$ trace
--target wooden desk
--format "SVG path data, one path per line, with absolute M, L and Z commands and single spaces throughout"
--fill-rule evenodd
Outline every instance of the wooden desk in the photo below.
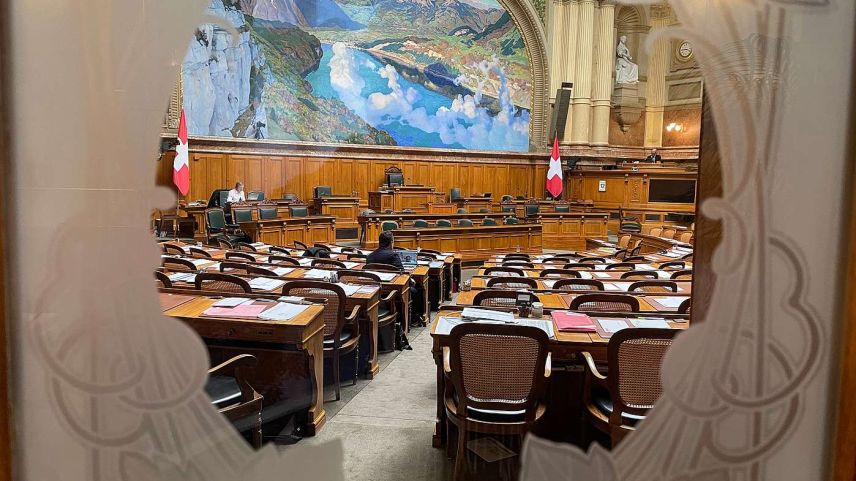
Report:
M 640 280 L 622 280 L 618 277 L 614 277 L 611 279 L 596 278 L 604 283 L 605 290 L 599 292 L 612 293 L 628 293 L 628 289 L 630 285 Z M 546 278 L 541 278 L 536 271 L 527 271 L 527 277 L 534 278 L 538 284 L 537 290 L 553 290 L 552 281 L 560 279 L 556 277 Z M 471 279 L 471 289 L 475 291 L 487 289 L 487 281 L 493 276 L 484 276 L 481 272 Z M 678 290 L 677 294 L 691 294 L 692 280 L 675 280 Z
M 323 404 L 323 306 L 310 306 L 302 313 L 289 321 L 275 321 L 206 317 L 201 314 L 217 300 L 204 296 L 194 296 L 191 300 L 182 303 L 165 311 L 166 315 L 179 319 L 199 334 L 208 346 L 212 365 L 219 364 L 238 354 L 250 353 L 258 358 L 258 364 L 250 373 L 248 381 L 264 398 L 265 411 L 272 412 L 283 409 L 289 412 L 299 412 L 309 435 L 317 434 L 327 419 Z M 161 293 L 162 305 L 169 304 L 169 297 L 173 294 Z
M 543 247 L 548 248 L 555 248 L 567 250 L 576 250 L 585 249 L 587 238 L 607 240 L 607 225 L 610 214 L 601 212 L 572 212 L 568 213 L 540 212 L 531 218 L 542 225 Z
M 400 211 L 405 209 L 409 209 L 414 212 L 423 213 L 429 213 L 432 204 L 437 203 L 442 203 L 444 194 L 436 192 L 434 187 L 418 186 L 397 186 L 387 190 L 369 192 L 369 208 L 380 212 L 389 209 L 396 211 Z
M 254 242 L 261 242 L 278 246 L 293 245 L 294 241 L 299 241 L 311 246 L 316 242 L 325 243 L 335 242 L 335 234 L 336 222 L 335 218 L 328 216 L 310 216 L 281 219 L 267 220 L 260 220 L 239 223 L 241 228 Z
M 465 208 L 470 212 L 476 212 L 482 208 L 488 209 L 489 211 L 493 211 L 493 197 L 474 196 L 472 197 L 465 197 L 454 200 L 455 205 L 459 208 Z
M 646 234 L 622 232 L 620 235 L 631 234 L 630 245 L 634 245 L 639 240 L 641 248 L 640 254 L 658 253 L 663 250 L 667 251 L 675 247 L 681 247 L 689 249 L 693 248 L 692 244 L 683 243 L 676 240 Z
M 407 228 L 394 230 L 396 246 L 411 249 L 421 248 L 446 252 L 455 252 L 460 254 L 464 263 L 482 262 L 494 254 L 501 252 L 512 252 L 519 248 L 521 252 L 532 253 L 540 253 L 542 245 L 542 227 L 538 224 L 519 224 L 513 225 L 462 227 L 436 227 L 428 229 Z
M 378 244 L 378 239 L 381 232 L 383 222 L 392 221 L 397 222 L 400 228 L 411 228 L 415 220 L 424 220 L 434 227 L 437 220 L 450 220 L 453 224 L 462 219 L 468 219 L 473 221 L 474 225 L 480 225 L 486 219 L 492 219 L 499 225 L 503 225 L 504 219 L 515 216 L 509 213 L 490 212 L 492 213 L 442 214 L 408 214 L 398 213 L 386 214 L 382 213 L 360 214 L 358 219 L 361 230 L 361 245 L 366 248 L 376 248 Z
M 336 238 L 351 239 L 357 238 L 359 234 L 358 229 L 359 225 L 356 220 L 360 212 L 360 197 L 334 196 L 315 198 L 313 203 L 315 215 L 335 217 L 336 223 Z
M 180 215 L 193 218 L 194 220 L 194 239 L 204 242 L 207 238 L 205 230 L 205 210 L 208 209 L 206 201 L 201 203 L 185 204 L 177 206 L 177 211 Z M 258 219 L 257 209 L 259 205 L 268 206 L 276 206 L 277 210 L 278 218 L 286 218 L 290 217 L 290 206 L 307 206 L 304 203 L 281 200 L 268 200 L 266 201 L 250 201 L 232 205 L 232 207 L 253 207 L 253 219 Z
M 554 324 L 555 338 L 549 341 L 549 349 L 554 372 L 551 377 L 547 395 L 546 417 L 535 430 L 537 434 L 556 440 L 561 439 L 574 430 L 578 430 L 584 420 L 584 414 L 582 410 L 583 387 L 582 378 L 583 374 L 581 352 L 589 352 L 598 362 L 605 362 L 608 339 L 604 339 L 597 333 L 559 332 Z M 444 446 L 446 437 L 446 422 L 444 401 L 446 376 L 443 367 L 444 349 L 448 349 L 448 335 L 436 334 L 438 319 L 442 316 L 457 317 L 461 315 L 459 310 L 442 309 L 437 315 L 431 325 L 432 353 L 435 363 L 437 384 L 436 401 L 436 419 L 432 443 L 437 448 Z M 571 383 L 572 391 L 568 392 L 557 388 L 557 373 L 555 368 L 563 365 L 568 366 L 567 373 L 576 379 Z M 674 319 L 668 321 L 671 328 L 680 329 L 688 328 L 688 323 Z M 616 316 L 598 315 L 597 317 L 628 318 L 639 317 L 639 315 Z

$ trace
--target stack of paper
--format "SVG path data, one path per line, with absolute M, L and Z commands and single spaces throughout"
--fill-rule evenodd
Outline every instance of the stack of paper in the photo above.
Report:
M 396 278 L 398 274 L 390 272 L 372 271 L 365 271 L 376 275 L 380 278 L 381 281 L 387 282 L 391 281 Z
M 233 307 L 238 306 L 242 304 L 253 303 L 252 299 L 236 297 L 230 297 L 219 300 L 212 305 L 214 307 Z
M 639 318 L 637 319 L 633 319 L 630 321 L 634 327 L 639 328 L 670 328 L 670 326 L 666 320 L 662 318 Z
M 202 313 L 205 316 L 219 317 L 236 318 L 247 318 L 251 319 L 255 318 L 264 310 L 268 307 L 266 304 L 243 304 L 233 307 L 210 307 Z
M 311 269 L 304 273 L 303 277 L 307 279 L 328 279 L 330 276 L 330 271 L 319 269 Z
M 348 269 L 353 269 L 359 265 L 359 263 L 353 262 L 344 262 L 345 267 Z
M 677 309 L 683 302 L 687 298 L 685 297 L 661 296 L 652 296 L 647 298 L 652 300 L 665 307 Z
M 347 296 L 351 296 L 355 294 L 355 293 L 359 291 L 361 286 L 358 286 L 341 283 L 337 283 L 335 284 L 342 288 Z
M 298 261 L 301 266 L 311 266 L 313 259 L 309 258 L 302 258 L 298 260 Z
M 597 320 L 604 332 L 610 335 L 621 330 L 625 329 L 630 327 L 625 319 L 604 319 L 602 318 Z
M 462 317 L 473 319 L 483 319 L 504 322 L 514 322 L 514 313 L 475 308 L 467 307 L 462 310 Z
M 542 279 L 542 283 L 549 289 L 553 289 L 555 284 L 558 279 Z
M 273 269 L 273 273 L 274 272 L 279 276 L 281 276 L 289 273 L 294 271 L 295 268 L 291 267 L 278 267 Z
M 249 285 L 254 289 L 258 289 L 267 291 L 271 291 L 276 289 L 280 287 L 285 284 L 285 281 L 277 279 L 259 277 L 253 279 L 249 281 Z
M 180 272 L 169 275 L 170 281 L 175 282 L 186 282 L 191 283 L 195 282 L 196 274 L 189 272 Z
M 258 315 L 258 318 L 265 320 L 280 321 L 286 321 L 291 319 L 305 311 L 310 306 L 304 305 L 280 302 Z
M 582 279 L 591 279 L 593 278 L 591 273 L 587 271 L 577 271 Z
M 197 267 L 204 265 L 210 262 L 212 262 L 208 259 L 192 259 L 191 262 Z
M 557 327 L 560 332 L 596 332 L 596 327 L 592 320 L 588 315 L 581 313 L 566 311 L 552 311 L 551 316 Z

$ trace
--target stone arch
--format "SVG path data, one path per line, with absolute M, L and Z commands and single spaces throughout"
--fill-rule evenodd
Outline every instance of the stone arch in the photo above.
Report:
M 530 150 L 542 148 L 547 144 L 547 136 L 549 108 L 548 100 L 549 70 L 546 44 L 546 35 L 538 14 L 530 0 L 499 0 L 500 4 L 508 11 L 515 25 L 521 33 L 529 59 L 529 65 L 532 81 L 532 93 L 530 123 Z

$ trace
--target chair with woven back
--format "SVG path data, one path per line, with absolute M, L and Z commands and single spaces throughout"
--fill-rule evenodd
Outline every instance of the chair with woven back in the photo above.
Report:
M 168 276 L 164 273 L 160 271 L 156 270 L 154 272 L 156 280 L 159 284 L 159 287 L 168 288 L 172 288 L 172 283 Z
M 257 365 L 257 358 L 249 354 L 241 354 L 209 369 L 205 389 L 212 403 L 235 427 L 239 432 L 250 431 L 252 435 L 252 446 L 257 449 L 262 448 L 262 408 L 264 398 L 248 382 L 248 370 Z
M 689 297 L 683 301 L 679 306 L 677 310 L 678 314 L 690 314 L 691 312 L 692 299 L 693 298 Z
M 675 234 L 676 236 L 677 231 L 674 227 L 668 226 L 664 226 L 660 235 L 660 237 L 671 239 L 674 239 Z
M 299 267 L 301 263 L 297 260 L 289 256 L 276 255 L 272 255 L 268 257 L 267 263 L 281 265 Z
M 589 293 L 576 296 L 571 302 L 569 308 L 570 310 L 588 312 L 639 312 L 640 306 L 638 299 L 632 295 L 609 293 Z
M 649 235 L 656 237 L 658 237 L 662 234 L 663 228 L 661 227 L 654 227 L 649 231 Z
M 587 270 L 585 271 L 595 270 L 595 263 L 568 263 L 563 266 L 563 269 L 572 270 Z
M 680 260 L 691 262 L 693 261 L 693 253 L 689 253 L 681 257 Z
M 569 269 L 557 268 L 547 268 L 540 271 L 540 278 L 579 278 L 581 277 L 578 271 Z
M 630 271 L 635 270 L 635 264 L 626 262 L 622 262 L 620 263 L 615 263 L 606 265 L 605 270 L 620 271 Z
M 508 289 L 525 289 L 529 288 L 534 289 L 538 288 L 537 280 L 533 278 L 509 276 L 507 277 L 492 277 L 487 279 L 486 286 L 487 288 Z
M 393 329 L 393 335 L 395 327 L 394 323 L 398 320 L 398 308 L 400 293 L 397 289 L 393 289 L 378 300 L 378 330 L 387 329 Z M 338 277 L 339 282 L 347 284 L 358 284 L 378 286 L 382 284 L 380 277 L 375 273 L 362 270 L 339 270 Z M 394 349 L 385 349 L 377 351 L 380 353 L 392 352 Z
M 566 278 L 556 280 L 552 287 L 554 290 L 571 291 L 603 291 L 605 288 L 603 282 L 595 279 L 582 279 Z
M 632 236 L 629 234 L 624 234 L 619 236 L 617 245 L 622 248 L 627 248 L 629 244 L 630 240 Z
M 325 359 L 331 359 L 336 401 L 341 400 L 340 365 L 340 356 L 351 352 L 355 352 L 355 368 L 353 384 L 356 384 L 359 361 L 359 341 L 360 337 L 358 317 L 360 309 L 359 305 L 354 306 L 350 313 L 346 315 L 346 304 L 347 298 L 342 287 L 333 283 L 310 280 L 297 280 L 286 283 L 282 289 L 282 294 L 286 296 L 297 296 L 315 299 L 322 299 L 326 301 L 323 312 L 325 324 L 324 329 L 323 351 Z
M 252 289 L 249 284 L 245 279 L 229 274 L 210 272 L 201 272 L 196 275 L 195 280 L 195 286 L 196 290 L 219 292 L 238 293 L 253 293 Z
M 578 263 L 591 263 L 602 264 L 606 263 L 606 260 L 602 257 L 594 257 L 589 256 L 585 257 L 580 257 L 578 261 Z
M 694 233 L 691 231 L 684 231 L 682 232 L 681 232 L 678 238 L 679 241 L 685 243 L 691 243 L 693 239 Z
M 547 335 L 543 330 L 528 326 L 474 323 L 465 323 L 452 328 L 449 337 L 448 362 L 444 361 L 444 372 L 448 378 L 443 401 L 445 407 L 450 446 L 454 440 L 456 454 L 453 479 L 459 481 L 467 468 L 467 441 L 469 433 L 512 435 L 520 437 L 520 443 L 536 422 L 544 416 L 545 406 L 539 402 L 544 396 L 550 372 Z
M 516 259 L 507 259 L 503 261 L 502 266 L 514 267 L 523 268 L 527 268 L 531 269 L 535 267 L 534 263 Z
M 161 264 L 166 268 L 171 271 L 195 271 L 199 269 L 197 267 L 191 260 L 183 258 L 163 257 L 161 260 Z
M 224 262 L 226 261 L 220 263 L 220 272 L 226 272 L 227 270 L 236 271 L 241 271 L 249 275 L 255 275 L 271 277 L 279 277 L 273 270 L 260 266 L 248 263 L 236 262 Z
M 568 263 L 568 259 L 563 257 L 552 257 L 548 258 L 545 258 L 540 261 L 540 263 L 546 265 L 550 265 L 563 266 Z
M 311 261 L 311 267 L 334 268 L 346 268 L 346 265 L 342 262 L 330 259 L 316 258 Z
M 293 246 L 298 249 L 304 250 L 304 251 L 309 249 L 309 246 L 302 242 L 300 241 L 297 240 L 293 241 Z
M 269 246 L 268 249 L 271 254 L 275 254 L 273 253 L 289 256 L 291 255 L 291 251 L 288 248 L 276 246 Z
M 525 253 L 508 253 L 510 254 L 505 254 L 504 258 L 505 260 L 512 259 L 520 259 L 528 261 L 530 260 L 530 255 Z
M 352 252 L 347 254 L 346 258 L 348 259 L 346 260 L 361 260 L 366 261 L 368 256 L 365 254 Z
M 164 242 L 160 244 L 163 252 L 167 254 L 184 255 L 188 255 L 184 248 L 178 245 Z
M 525 271 L 520 268 L 504 266 L 495 266 L 493 267 L 489 267 L 484 269 L 484 274 L 489 276 L 494 275 L 500 274 L 504 276 L 512 276 L 525 277 Z
M 230 260 L 236 260 L 250 262 L 256 262 L 256 258 L 251 254 L 244 252 L 230 251 L 225 253 L 225 259 Z
M 529 304 L 540 301 L 536 294 L 526 291 L 518 291 L 499 289 L 484 289 L 477 292 L 473 299 L 472 306 L 514 308 L 517 304 L 518 297 L 525 296 Z
M 692 280 L 692 270 L 679 270 L 672 273 L 670 277 L 671 280 Z
M 669 292 L 673 293 L 678 292 L 678 286 L 674 281 L 666 280 L 643 280 L 634 282 L 626 289 L 630 292 L 636 292 L 659 293 Z
M 611 447 L 615 447 L 644 418 L 662 394 L 661 373 L 662 361 L 679 329 L 634 328 L 621 330 L 612 335 L 607 346 L 607 361 L 608 375 L 602 374 L 595 363 L 593 356 L 587 352 L 582 353 L 586 373 L 584 395 L 584 403 L 590 425 L 609 436 Z
M 234 245 L 228 240 L 223 238 L 220 238 L 216 239 L 217 246 L 222 249 L 233 249 Z
M 659 265 L 659 269 L 664 270 L 684 270 L 686 266 L 685 262 L 681 261 L 672 261 L 670 262 L 664 262 Z
M 634 271 L 630 271 L 623 273 L 620 278 L 624 280 L 625 279 L 631 279 L 629 280 L 637 279 L 641 280 L 650 279 L 657 279 L 660 277 L 656 271 L 644 270 L 636 270 Z
M 212 257 L 210 253 L 198 247 L 192 246 L 188 249 L 190 256 L 199 258 L 212 259 Z
M 257 249 L 252 245 L 248 243 L 244 242 L 235 242 L 234 245 L 234 249 L 244 252 L 257 252 Z

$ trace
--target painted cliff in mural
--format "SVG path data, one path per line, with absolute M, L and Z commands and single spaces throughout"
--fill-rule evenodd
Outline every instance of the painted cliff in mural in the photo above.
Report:
M 320 142 L 469 149 L 524 151 L 528 149 L 530 114 L 531 75 L 523 41 L 510 16 L 495 0 L 214 0 L 207 12 L 222 18 L 224 25 L 201 25 L 192 39 L 183 66 L 185 112 L 190 135 L 197 135 Z

